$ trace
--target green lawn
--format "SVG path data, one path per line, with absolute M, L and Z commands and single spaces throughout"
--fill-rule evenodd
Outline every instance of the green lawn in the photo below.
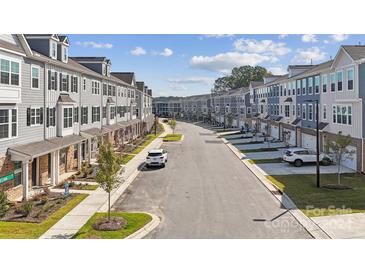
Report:
M 278 151 L 278 149 L 276 148 L 260 148 L 256 149 L 249 149 L 239 150 L 243 153 L 250 153 L 261 152 L 265 152 Z
M 182 134 L 167 134 L 163 139 L 163 141 L 180 141 L 182 138 Z
M 284 191 L 305 214 L 310 217 L 341 214 L 365 212 L 365 175 L 359 174 L 342 174 L 342 184 L 352 186 L 354 189 L 340 190 L 334 190 L 316 187 L 316 175 L 277 175 L 267 176 L 268 179 L 279 188 Z M 337 183 L 337 174 L 321 174 L 321 185 Z
M 49 217 L 41 223 L 35 223 L 13 222 L 4 222 L 0 221 L 0 239 L 37 239 L 62 218 L 88 196 L 87 194 L 79 194 L 71 200 L 64 206 L 55 212 Z
M 138 230 L 143 227 L 152 220 L 151 216 L 147 214 L 143 213 L 133 213 L 117 212 L 113 212 L 110 214 L 114 217 L 122 217 L 126 219 L 128 223 L 126 227 L 120 230 L 116 231 L 98 231 L 93 229 L 92 225 L 98 218 L 107 216 L 107 213 L 95 213 L 81 229 L 75 234 L 74 239 L 87 239 L 91 238 L 96 239 L 122 239 L 130 235 Z
M 256 144 L 262 144 L 265 142 L 261 141 L 250 141 L 248 142 L 234 143 L 231 144 L 235 145 L 241 145 Z
M 130 160 L 134 158 L 136 156 L 133 154 L 126 154 L 128 155 L 123 155 L 122 158 L 122 165 L 123 165 L 127 164 Z
M 141 152 L 145 147 L 146 146 L 140 146 L 136 148 L 129 154 L 137 154 Z
M 280 163 L 282 162 L 282 158 L 274 158 L 270 159 L 252 159 L 248 160 L 249 163 L 254 164 L 258 164 L 275 163 Z

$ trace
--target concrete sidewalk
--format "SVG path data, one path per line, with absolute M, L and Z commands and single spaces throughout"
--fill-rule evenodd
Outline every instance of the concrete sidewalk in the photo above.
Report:
M 99 188 L 93 192 L 85 199 L 40 237 L 40 239 L 68 239 L 73 237 L 73 236 L 89 219 L 93 215 L 97 212 L 103 212 L 107 211 L 108 205 L 108 194 L 103 190 Z M 167 134 L 172 133 L 172 131 L 170 127 L 164 125 L 165 132 L 157 138 L 124 166 L 124 172 L 122 176 L 124 182 L 116 189 L 111 193 L 111 206 L 118 199 L 133 181 L 139 172 L 139 168 L 144 162 L 149 150 L 159 148 L 163 142 L 162 138 Z

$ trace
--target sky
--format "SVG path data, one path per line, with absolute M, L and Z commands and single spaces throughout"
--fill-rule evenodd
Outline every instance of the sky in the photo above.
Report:
M 298 34 L 278 35 L 242 35 L 226 35 L 222 34 L 212 35 L 125 35 L 121 34 L 105 35 L 75 35 L 69 35 L 70 43 L 70 56 L 104 56 L 112 60 L 112 71 L 117 72 L 135 71 L 137 81 L 144 81 L 147 86 L 152 89 L 154 97 L 161 96 L 185 96 L 209 93 L 216 78 L 227 75 L 233 67 L 245 65 L 262 65 L 274 74 L 285 74 L 288 64 L 315 64 L 323 62 L 335 57 L 340 45 L 359 44 L 365 45 L 365 35 L 348 35 L 344 34 L 326 35 Z

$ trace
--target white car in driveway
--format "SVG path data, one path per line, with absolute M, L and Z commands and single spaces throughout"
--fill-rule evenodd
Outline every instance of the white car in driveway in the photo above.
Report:
M 148 156 L 146 158 L 146 165 L 147 167 L 154 166 L 159 166 L 164 167 L 168 159 L 167 151 L 162 149 L 153 149 L 155 150 L 151 150 L 148 152 Z
M 285 151 L 283 157 L 283 161 L 290 163 L 295 165 L 293 166 L 299 167 L 303 165 L 303 163 L 315 163 L 316 161 L 316 153 L 307 149 L 303 148 L 291 148 L 286 150 Z M 320 153 L 319 158 L 321 164 L 324 165 L 328 165 L 332 163 L 331 158 L 327 155 L 323 153 Z

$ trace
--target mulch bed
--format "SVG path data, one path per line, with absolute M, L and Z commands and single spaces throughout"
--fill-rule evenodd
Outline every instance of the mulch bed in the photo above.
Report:
M 87 186 L 89 186 L 89 184 L 87 183 L 83 184 L 76 183 L 69 185 L 69 189 L 78 190 L 87 190 Z M 60 184 L 54 187 L 56 189 L 64 189 L 64 184 Z M 78 180 L 76 181 L 82 181 L 80 180 L 76 179 Z M 92 181 L 95 182 L 95 179 Z
M 19 222 L 40 223 L 46 219 L 52 214 L 66 204 L 78 194 L 70 194 L 67 198 L 61 193 L 55 193 L 51 192 L 48 196 L 44 194 L 37 195 L 36 197 L 28 201 L 28 202 L 32 204 L 32 208 L 31 213 L 27 216 L 20 212 L 19 210 L 21 203 L 11 203 L 10 208 L 3 218 L 0 219 L 0 221 Z M 42 198 L 46 196 L 49 198 Z
M 106 218 L 101 218 L 99 219 L 92 225 L 93 229 L 100 231 L 115 231 L 119 230 L 123 228 L 127 225 L 127 220 L 121 217 L 112 217 L 110 220 L 110 221 Z

